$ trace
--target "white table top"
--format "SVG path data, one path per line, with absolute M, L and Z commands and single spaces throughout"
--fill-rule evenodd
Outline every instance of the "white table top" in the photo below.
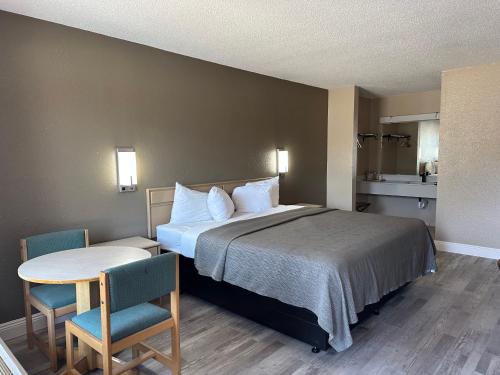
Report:
M 99 272 L 111 267 L 117 266 L 143 259 L 150 258 L 151 254 L 149 251 L 133 247 L 113 246 L 107 247 L 99 247 L 74 249 L 56 252 L 34 258 L 23 263 L 18 269 L 18 273 L 19 277 L 27 281 L 38 283 L 51 284 L 67 284 L 85 281 L 96 281 L 99 277 Z

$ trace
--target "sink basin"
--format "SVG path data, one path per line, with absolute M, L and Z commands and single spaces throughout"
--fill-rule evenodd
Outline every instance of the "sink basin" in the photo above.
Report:
M 365 182 L 373 182 L 384 183 L 403 184 L 423 185 L 436 185 L 438 184 L 434 182 L 430 182 L 412 181 L 392 180 L 368 180 Z
M 437 182 L 429 182 L 413 181 L 407 181 L 406 183 L 410 184 L 414 184 L 429 185 L 437 185 Z
M 414 181 L 407 181 L 408 184 L 412 184 L 427 185 L 437 185 L 437 182 L 430 182 Z
M 393 196 L 398 196 L 422 198 L 430 198 L 435 199 L 437 194 L 437 184 L 433 182 L 428 182 L 401 180 L 387 180 L 383 181 L 358 181 L 357 186 L 357 192 L 361 194 L 386 195 Z

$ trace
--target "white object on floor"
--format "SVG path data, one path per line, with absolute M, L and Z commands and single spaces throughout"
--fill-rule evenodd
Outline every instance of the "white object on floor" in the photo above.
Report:
M 4 340 L 0 339 L 0 374 L 26 375 L 28 374 L 21 365 L 17 359 L 3 341 Z
M 186 257 L 194 258 L 195 252 L 196 242 L 200 234 L 208 230 L 228 224 L 237 221 L 250 219 L 270 215 L 281 212 L 302 208 L 301 206 L 293 205 L 281 205 L 259 213 L 244 213 L 236 211 L 234 215 L 228 220 L 224 222 L 209 221 L 192 223 L 188 223 L 180 225 L 170 223 L 157 226 L 157 239 L 161 244 L 161 248 L 179 253 Z

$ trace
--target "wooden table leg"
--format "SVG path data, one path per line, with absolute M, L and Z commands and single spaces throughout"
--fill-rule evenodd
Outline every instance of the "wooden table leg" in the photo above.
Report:
M 80 282 L 76 283 L 76 304 L 77 314 L 83 313 L 99 305 L 99 287 L 98 282 L 90 282 Z M 87 358 L 87 365 L 89 370 L 92 370 L 96 368 L 96 355 L 95 351 L 81 340 L 78 340 L 78 353 L 80 358 Z

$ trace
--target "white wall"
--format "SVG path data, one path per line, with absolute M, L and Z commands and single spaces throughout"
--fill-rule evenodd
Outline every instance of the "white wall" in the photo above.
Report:
M 500 63 L 448 71 L 443 73 L 442 82 L 439 164 L 439 173 L 436 236 L 438 240 L 500 249 L 500 73 Z

